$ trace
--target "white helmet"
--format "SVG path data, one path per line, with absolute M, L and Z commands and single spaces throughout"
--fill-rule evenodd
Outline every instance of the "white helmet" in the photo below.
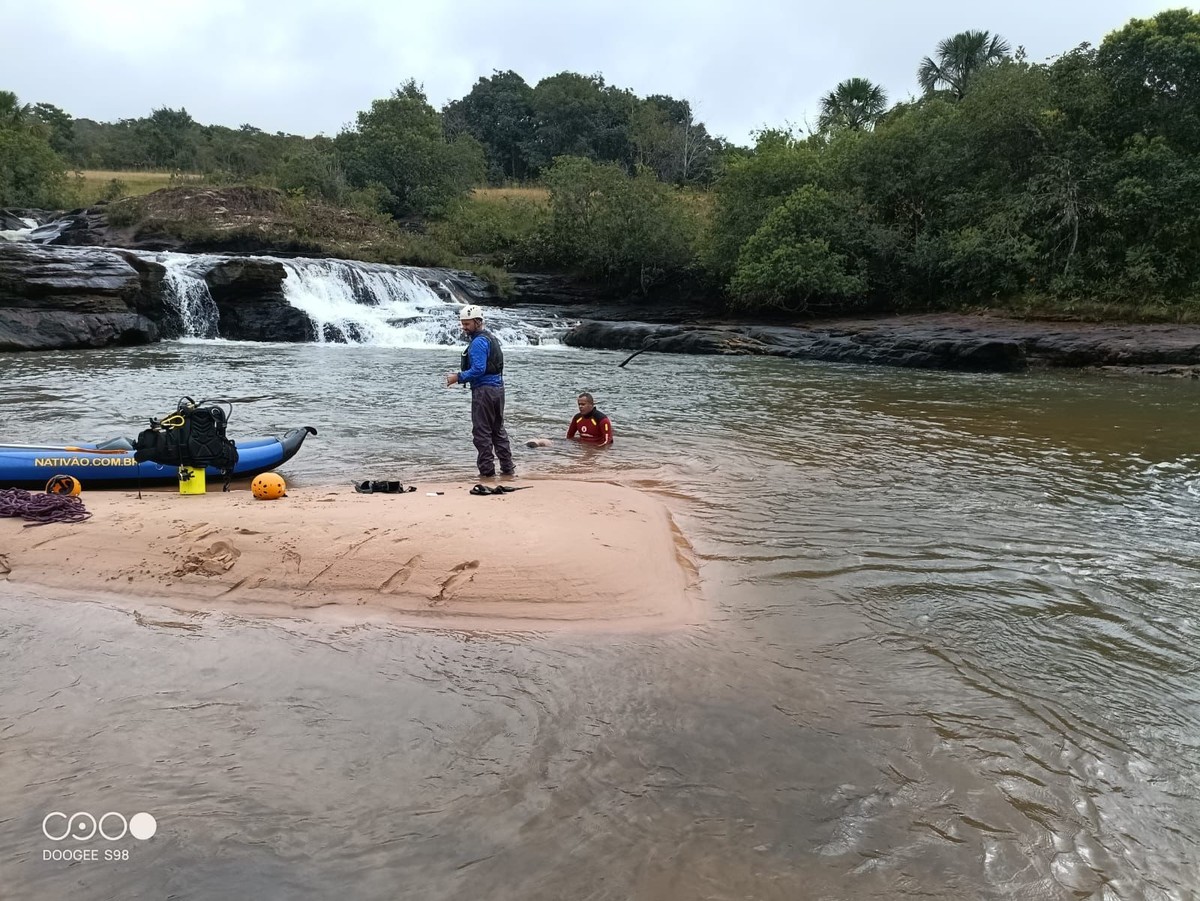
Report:
M 462 307 L 459 317 L 460 321 L 466 321 L 478 319 L 482 320 L 484 318 L 482 308 L 477 305 L 467 305 Z

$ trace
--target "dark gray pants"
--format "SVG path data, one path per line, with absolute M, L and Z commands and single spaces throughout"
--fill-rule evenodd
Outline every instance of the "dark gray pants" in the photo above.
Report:
M 495 476 L 495 458 L 499 459 L 501 471 L 507 474 L 515 472 L 508 435 L 504 427 L 505 392 L 503 386 L 473 386 L 471 406 L 473 442 L 477 451 L 477 466 L 481 476 Z

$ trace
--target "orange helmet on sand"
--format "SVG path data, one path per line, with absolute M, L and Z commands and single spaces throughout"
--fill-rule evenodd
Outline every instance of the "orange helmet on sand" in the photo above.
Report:
M 251 487 L 254 498 L 271 500 L 283 497 L 286 493 L 286 484 L 283 478 L 276 473 L 263 473 L 254 478 Z
M 81 492 L 81 485 L 78 479 L 68 475 L 54 475 L 47 483 L 45 489 L 46 493 L 58 495 L 78 496 Z

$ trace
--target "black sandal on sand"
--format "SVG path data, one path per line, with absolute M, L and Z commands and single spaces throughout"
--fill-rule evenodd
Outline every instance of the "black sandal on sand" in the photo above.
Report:
M 489 495 L 501 495 L 528 488 L 533 486 L 518 486 L 498 485 L 494 487 L 490 487 L 480 483 L 473 486 L 469 491 L 470 494 L 482 496 Z

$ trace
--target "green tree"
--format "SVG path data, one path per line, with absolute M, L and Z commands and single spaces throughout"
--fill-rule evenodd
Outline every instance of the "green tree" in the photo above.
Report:
M 755 149 L 750 155 L 732 157 L 714 190 L 712 219 L 707 241 L 702 253 L 706 268 L 715 284 L 726 285 L 732 277 L 743 245 L 758 229 L 769 214 L 797 189 L 807 184 L 819 184 L 823 177 L 821 153 L 817 143 L 810 141 L 798 142 L 787 132 L 769 130 L 760 134 Z
M 343 172 L 332 154 L 322 152 L 311 146 L 302 146 L 279 161 L 273 171 L 276 183 L 284 190 L 302 193 L 310 197 L 320 197 L 335 203 L 342 201 L 347 193 L 347 183 Z
M 1124 136 L 1139 134 L 1160 135 L 1180 147 L 1193 149 L 1200 146 L 1200 14 L 1183 8 L 1163 12 L 1151 19 L 1135 19 L 1105 38 L 1096 55 L 1096 65 L 1111 86 L 1115 96 L 1117 122 Z
M 861 302 L 869 289 L 868 261 L 871 251 L 869 223 L 849 195 L 837 195 L 808 184 L 798 189 L 770 213 L 743 247 L 729 288 L 734 305 L 780 308 L 792 312 L 808 311 L 819 305 L 825 312 L 842 311 Z
M 936 58 L 924 57 L 918 69 L 918 83 L 926 94 L 932 94 L 940 88 L 947 89 L 955 99 L 963 99 L 973 78 L 978 72 L 1012 57 L 1010 45 L 998 35 L 992 35 L 987 31 L 968 30 L 943 40 L 937 45 Z
M 630 127 L 630 137 L 633 148 L 635 165 L 653 170 L 661 181 L 668 182 L 675 181 L 679 173 L 679 154 L 675 144 L 677 125 L 670 110 L 655 100 L 647 99 L 638 103 L 631 114 Z
M 15 128 L 23 124 L 25 116 L 25 108 L 22 107 L 16 94 L 8 91 L 0 91 L 0 128 Z
M 185 108 L 176 110 L 165 107 L 153 110 L 149 117 L 135 121 L 132 126 L 136 139 L 142 143 L 146 160 L 150 166 L 166 169 L 194 170 L 197 160 L 197 125 Z
M 690 102 L 666 95 L 653 95 L 636 103 L 630 117 L 630 140 L 633 146 L 635 166 L 645 166 L 652 170 L 661 181 L 678 184 L 700 184 L 709 181 L 721 150 L 721 142 L 709 135 L 704 123 L 696 121 Z
M 491 77 L 480 78 L 464 98 L 447 104 L 443 111 L 444 124 L 448 135 L 452 138 L 464 132 L 474 137 L 483 146 L 487 160 L 489 181 L 497 183 L 505 179 L 523 180 L 529 176 L 531 168 L 525 149 L 531 138 L 534 116 L 532 99 L 534 90 L 514 71 L 495 71 Z
M 65 111 L 49 103 L 38 103 L 28 109 L 28 116 L 43 128 L 51 147 L 62 156 L 69 156 L 73 149 L 74 137 L 73 120 Z
M 64 162 L 54 151 L 42 129 L 27 117 L 27 108 L 21 105 L 16 95 L 10 92 L 0 92 L 0 206 L 15 206 L 41 208 L 53 208 L 62 204 L 66 197 L 66 175 Z
M 663 184 L 647 169 L 631 177 L 618 164 L 597 162 L 581 158 L 559 157 L 544 178 L 550 190 L 549 242 L 559 262 L 610 284 L 646 293 L 653 287 L 681 276 L 695 261 L 696 220 L 675 189 Z
M 532 97 L 534 120 L 532 135 L 525 149 L 532 167 L 539 170 L 548 167 L 557 156 L 576 156 L 594 160 L 615 162 L 631 169 L 634 155 L 630 132 L 630 120 L 638 99 L 632 93 L 608 86 L 601 75 L 586 76 L 570 72 L 564 72 L 543 79 L 535 86 Z
M 818 121 L 819 129 L 826 132 L 838 129 L 858 131 L 871 130 L 887 108 L 887 96 L 883 88 L 864 78 L 856 77 L 841 82 L 821 99 L 821 109 Z
M 1200 214 L 1194 201 L 1200 191 L 1200 153 L 1179 149 L 1164 137 L 1132 137 L 1106 176 L 1111 188 L 1104 200 L 1104 232 L 1090 249 L 1088 263 L 1094 278 L 1106 269 L 1119 293 L 1142 299 L 1154 299 L 1173 304 L 1187 300 L 1200 301 Z
M 355 189 L 377 184 L 385 190 L 385 211 L 396 217 L 433 214 L 442 211 L 449 202 L 483 181 L 487 171 L 482 146 L 467 134 L 450 141 L 445 137 L 440 116 L 428 102 L 422 88 L 411 79 L 388 98 L 373 101 L 370 109 L 357 114 L 356 126 L 340 133 L 335 142 L 349 182 Z

